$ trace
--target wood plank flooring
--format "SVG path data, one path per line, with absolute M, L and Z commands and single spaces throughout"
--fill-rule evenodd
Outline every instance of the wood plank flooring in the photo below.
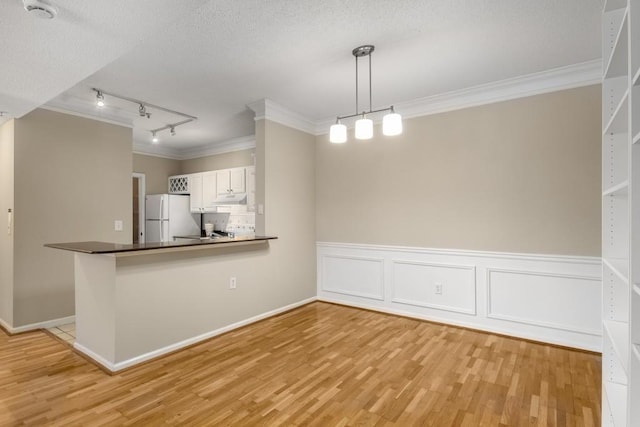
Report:
M 592 354 L 457 328 L 318 302 L 249 326 L 110 377 L 75 353 L 69 346 L 41 331 L 12 336 L 0 331 L 0 426 L 35 425 L 65 426 L 70 425 L 211 425 L 408 426 L 413 425 L 436 426 L 585 426 L 600 425 L 600 356 Z

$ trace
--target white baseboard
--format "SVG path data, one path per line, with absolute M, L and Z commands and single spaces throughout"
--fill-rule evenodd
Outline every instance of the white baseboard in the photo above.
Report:
M 233 330 L 265 319 L 307 304 L 316 301 L 317 297 L 314 296 L 255 316 L 205 333 L 135 357 L 118 363 L 112 363 L 103 358 L 91 350 L 78 343 L 73 344 L 75 349 L 94 360 L 105 368 L 112 372 L 116 372 L 181 349 Z
M 14 334 L 35 330 L 52 328 L 56 326 L 63 325 L 75 322 L 75 316 L 69 316 L 67 317 L 49 320 L 47 321 L 34 323 L 17 327 L 10 326 L 7 322 L 0 318 L 0 323 L 9 333 Z
M 458 326 L 553 344 L 600 352 L 602 348 L 601 317 L 601 259 L 596 257 L 508 253 L 373 245 L 317 242 L 318 300 Z

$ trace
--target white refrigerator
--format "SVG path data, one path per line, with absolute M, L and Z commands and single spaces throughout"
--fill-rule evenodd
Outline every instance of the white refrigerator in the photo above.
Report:
M 188 195 L 164 194 L 146 195 L 145 211 L 146 213 L 146 242 L 168 242 L 173 241 L 174 236 L 200 236 L 200 227 L 194 217 L 190 212 L 190 199 Z

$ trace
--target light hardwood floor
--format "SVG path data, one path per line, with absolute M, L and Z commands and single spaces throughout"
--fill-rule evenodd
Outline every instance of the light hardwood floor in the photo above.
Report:
M 10 336 L 0 331 L 0 425 L 277 425 L 381 425 L 486 426 L 557 425 L 583 426 L 600 425 L 600 356 L 526 341 L 324 303 L 317 302 L 249 326 L 110 377 L 75 353 L 70 347 L 42 331 Z

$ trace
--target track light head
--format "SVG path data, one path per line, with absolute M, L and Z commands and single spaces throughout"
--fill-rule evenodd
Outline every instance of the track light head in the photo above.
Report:
M 97 91 L 96 98 L 96 105 L 99 107 L 105 107 L 104 96 L 101 91 Z
M 146 108 L 144 104 L 139 104 L 139 113 L 140 117 L 145 117 L 147 115 Z
M 157 136 L 155 131 L 152 131 L 152 143 L 157 143 L 159 142 L 159 138 Z
M 171 136 L 175 136 L 176 134 L 175 128 L 172 125 L 170 128 L 170 132 Z

